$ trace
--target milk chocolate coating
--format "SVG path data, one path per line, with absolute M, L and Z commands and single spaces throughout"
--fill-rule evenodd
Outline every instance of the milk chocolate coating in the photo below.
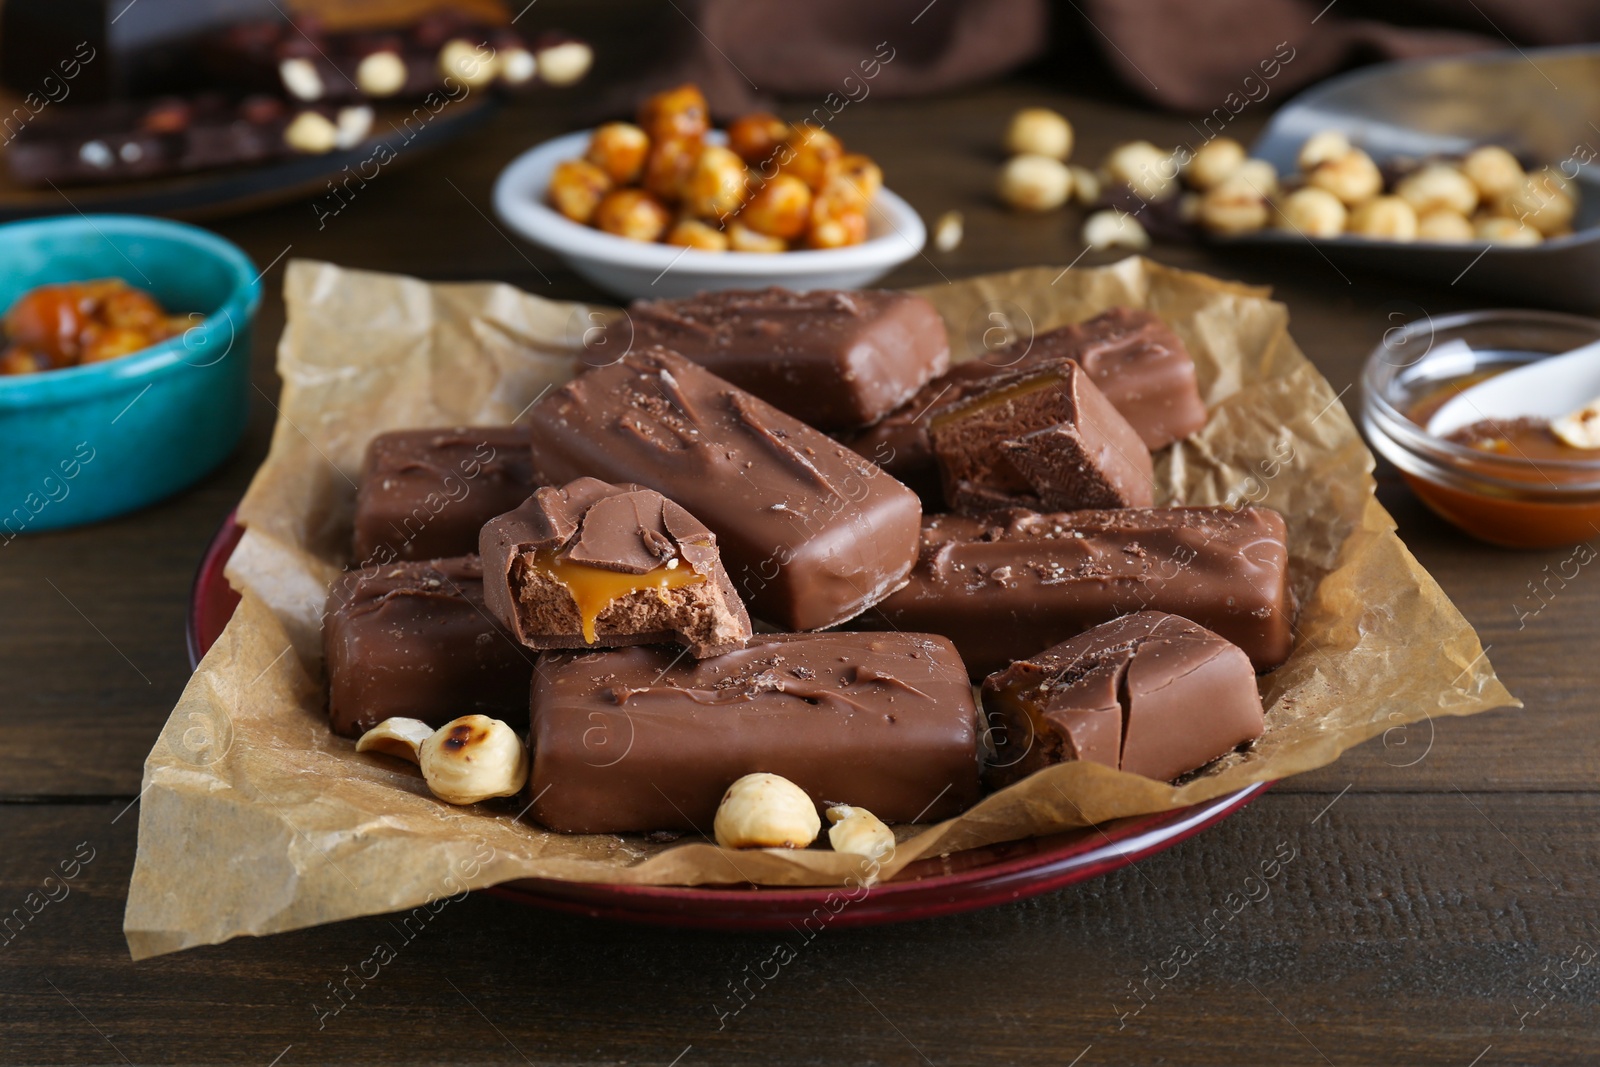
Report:
M 1264 714 L 1252 667 L 1243 650 L 1185 618 L 1157 611 L 1142 611 L 1111 620 L 987 678 L 982 689 L 995 754 L 984 774 L 991 787 L 1003 787 L 1051 764 L 1084 759 L 1167 782 L 1198 768 L 1263 734 Z
M 585 475 L 652 488 L 683 506 L 716 534 L 725 567 L 753 615 L 790 630 L 819 629 L 853 618 L 903 584 L 916 558 L 920 504 L 914 493 L 850 450 L 674 352 L 655 348 L 631 353 L 617 363 L 589 371 L 550 394 L 529 411 L 536 477 L 546 484 L 560 484 Z
M 526 428 L 509 426 L 403 430 L 379 434 L 368 445 L 355 509 L 353 559 L 359 564 L 397 559 L 420 560 L 478 553 L 480 529 L 486 521 L 520 505 L 535 489 Z
M 1074 361 L 1058 359 L 988 378 L 981 389 L 934 409 L 928 420 L 928 434 L 941 470 L 945 500 L 958 510 L 985 511 L 1007 506 L 1044 507 L 1049 509 L 1147 507 L 1153 503 L 1153 471 L 1149 454 L 1136 433 Z
M 929 382 L 904 406 L 848 442 L 928 499 L 938 499 L 937 469 L 926 433 L 926 415 L 934 406 L 956 402 L 994 375 L 1055 359 L 1071 358 L 1080 364 L 1114 407 L 1128 420 L 1149 450 L 1158 450 L 1203 428 L 1207 415 L 1199 394 L 1193 360 L 1180 339 L 1152 312 L 1116 307 L 1084 322 L 1055 329 L 952 367 L 947 373 Z
M 650 490 L 582 477 L 561 488 L 542 487 L 519 508 L 488 521 L 480 533 L 486 607 L 525 645 L 535 649 L 612 647 L 635 644 L 681 642 L 699 659 L 741 648 L 752 632 L 749 618 L 720 562 L 714 534 L 679 505 Z M 675 561 L 703 578 L 699 584 L 664 590 L 648 589 L 616 597 L 595 619 L 596 643 L 585 641 L 578 605 L 563 584 L 527 565 L 539 551 L 558 553 L 568 561 L 622 573 L 644 574 Z
M 921 555 L 908 584 L 854 624 L 863 629 L 893 628 L 949 635 L 977 678 L 1127 612 L 1150 609 L 1181 614 L 1242 647 L 1258 670 L 1269 670 L 1287 659 L 1292 649 L 1293 602 L 1288 584 L 1288 553 L 1284 520 L 1266 508 L 1179 507 L 1040 514 L 1019 509 L 982 518 L 938 515 L 925 522 Z
M 593 654 L 544 653 L 531 696 L 532 771 L 529 787 L 533 818 L 553 830 L 578 833 L 679 830 L 710 834 L 718 802 L 729 785 L 747 773 L 771 772 L 793 780 L 817 802 L 858 804 L 888 822 L 934 821 L 955 815 L 977 801 L 980 789 L 975 706 L 964 668 L 948 640 L 932 635 L 834 633 L 758 635 L 741 651 L 697 663 L 668 649 L 643 646 Z
M 535 656 L 520 647 L 495 622 L 484 606 L 482 572 L 478 556 L 401 562 L 345 573 L 330 590 L 330 609 L 323 623 L 329 687 L 329 722 L 335 733 L 354 738 L 390 716 L 413 717 L 437 727 L 465 714 L 480 713 L 514 724 L 525 722 L 527 694 Z
M 907 401 L 921 386 L 948 368 L 949 344 L 943 319 L 926 299 L 907 293 L 887 290 L 793 292 L 779 287 L 761 290 L 708 292 L 682 300 L 636 301 L 594 341 L 585 360 L 595 366 L 610 362 L 625 352 L 656 345 L 671 349 L 813 427 L 825 430 L 857 428 L 872 423 Z

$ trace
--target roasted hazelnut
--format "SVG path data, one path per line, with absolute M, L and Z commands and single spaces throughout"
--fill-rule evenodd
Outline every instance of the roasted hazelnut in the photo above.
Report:
M 1071 197 L 1072 201 L 1086 207 L 1091 207 L 1099 202 L 1102 190 L 1102 180 L 1097 172 L 1084 167 L 1073 165 L 1067 167 L 1070 177 Z
M 1000 173 L 997 192 L 1001 200 L 1013 207 L 1030 211 L 1048 211 L 1059 207 L 1066 202 L 1072 188 L 1072 177 L 1067 167 L 1055 159 L 1040 155 L 1019 155 L 1008 161 Z
M 1381 173 L 1369 155 L 1360 149 L 1352 148 L 1343 154 L 1317 164 L 1307 175 L 1307 184 L 1329 191 L 1348 206 L 1353 207 L 1381 194 L 1383 185 Z
M 1448 210 L 1462 216 L 1470 216 L 1479 202 L 1479 191 L 1475 185 L 1462 171 L 1447 163 L 1432 163 L 1424 166 L 1400 180 L 1393 192 L 1413 206 L 1419 216 L 1435 210 Z
M 1203 194 L 1200 205 L 1199 220 L 1202 226 L 1210 232 L 1223 235 L 1237 235 L 1259 231 L 1267 225 L 1271 214 L 1268 202 L 1269 190 L 1262 190 L 1259 180 L 1263 175 L 1246 173 L 1242 166 L 1233 176 Z
M 812 799 L 794 783 L 778 775 L 767 773 L 753 773 L 740 778 L 729 787 L 719 804 L 713 825 L 715 839 L 720 846 L 727 848 L 805 848 L 815 840 L 821 828 L 821 820 Z
M 806 246 L 815 249 L 823 249 L 844 247 L 865 242 L 868 230 L 868 222 L 864 211 L 843 207 L 835 211 L 819 212 L 814 205 L 812 216 L 806 235 Z
M 784 239 L 760 233 L 736 219 L 727 228 L 728 245 L 730 250 L 738 252 L 775 253 L 787 251 L 788 245 Z
M 1514 155 L 1502 147 L 1490 145 L 1476 148 L 1465 157 L 1461 168 L 1466 177 L 1477 187 L 1482 199 L 1486 202 L 1511 195 L 1520 188 L 1526 176 L 1522 166 Z
M 709 128 L 709 109 L 704 96 L 697 86 L 687 83 L 648 97 L 639 109 L 637 125 L 644 129 L 654 143 L 675 138 L 701 138 Z
M 681 199 L 688 181 L 700 154 L 702 143 L 698 138 L 671 138 L 653 142 L 647 157 L 642 184 L 645 189 L 664 202 L 674 203 Z
M 434 728 L 419 719 L 405 717 L 392 717 L 367 730 L 357 741 L 355 747 L 356 752 L 372 751 L 406 760 L 414 764 L 420 764 L 420 752 L 422 744 L 434 734 Z
M 1246 153 L 1242 144 L 1232 138 L 1218 137 L 1201 146 L 1182 169 L 1183 177 L 1193 188 L 1204 191 L 1219 185 L 1230 176 L 1245 162 Z
M 1026 154 L 1042 155 L 1064 162 L 1070 158 L 1074 143 L 1074 131 L 1069 121 L 1057 112 L 1047 108 L 1034 107 L 1019 110 L 1011 118 L 1005 137 L 1005 150 L 1013 155 Z
M 1589 450 L 1600 449 L 1600 400 L 1596 400 L 1575 411 L 1552 420 L 1550 426 L 1552 433 L 1564 443 L 1574 448 Z
M 1461 242 L 1474 240 L 1474 228 L 1470 219 L 1454 211 L 1446 209 L 1435 209 L 1418 215 L 1417 236 L 1418 240 L 1437 242 Z
M 613 122 L 604 124 L 597 128 L 591 138 L 585 158 L 605 172 L 617 185 L 635 184 L 640 180 L 650 148 L 650 141 L 643 129 L 629 123 Z
M 1493 244 L 1513 246 L 1525 246 L 1536 245 L 1542 242 L 1544 236 L 1532 226 L 1518 219 L 1501 216 L 1482 216 L 1474 222 L 1474 236 L 1479 240 Z
M 1556 236 L 1569 229 L 1577 207 L 1570 190 L 1570 182 L 1562 175 L 1546 167 L 1527 175 L 1515 192 L 1499 200 L 1495 206 L 1495 213 L 1524 221 L 1543 236 Z
M 290 56 L 279 62 L 279 79 L 286 91 L 295 98 L 302 101 L 313 102 L 320 100 L 325 94 L 326 88 L 316 65 L 310 58 L 303 56 Z
M 601 201 L 612 188 L 614 183 L 604 170 L 586 160 L 565 160 L 555 166 L 548 189 L 548 198 L 552 207 L 571 220 L 586 224 L 591 222 Z
M 1345 133 L 1334 130 L 1326 130 L 1313 135 L 1304 142 L 1297 156 L 1297 164 L 1301 172 L 1307 174 L 1323 163 L 1337 159 L 1350 151 L 1352 146 Z
M 479 714 L 472 714 L 455 719 L 434 732 L 419 745 L 419 763 L 429 789 L 439 798 L 453 804 L 465 805 L 496 797 L 516 795 L 526 781 L 529 768 L 528 754 L 518 734 L 505 722 Z
M 1101 250 L 1120 247 L 1135 250 L 1147 249 L 1151 242 L 1142 225 L 1131 214 L 1109 209 L 1093 213 L 1085 220 L 1081 233 L 1082 240 L 1090 249 Z
M 810 218 L 813 195 L 809 187 L 801 180 L 791 175 L 780 174 L 764 184 L 750 197 L 739 217 L 740 221 L 757 233 L 784 240 L 798 238 L 805 232 Z
M 397 52 L 387 49 L 369 52 L 358 62 L 355 73 L 355 81 L 365 95 L 375 98 L 388 97 L 400 92 L 406 81 L 407 72 L 404 60 Z
M 142 331 L 125 327 L 106 326 L 92 328 L 86 332 L 80 363 L 87 364 L 118 358 L 147 348 L 157 339 Z
M 1128 187 L 1144 200 L 1161 200 L 1176 190 L 1177 166 L 1172 152 L 1163 150 L 1147 141 L 1136 141 L 1123 144 L 1112 150 L 1104 164 L 1112 180 Z
M 49 358 L 40 353 L 14 345 L 5 349 L 0 355 L 0 375 L 12 375 L 37 373 L 52 369 L 52 364 Z
M 713 252 L 726 252 L 729 248 L 729 239 L 725 232 L 706 222 L 698 219 L 680 219 L 668 232 L 664 239 L 666 244 Z
M 843 147 L 837 138 L 823 129 L 806 123 L 794 129 L 776 155 L 780 172 L 790 174 L 801 179 L 814 191 L 819 191 L 837 171 L 839 161 L 844 154 Z
M 1250 189 L 1262 196 L 1269 198 L 1277 194 L 1279 187 L 1278 177 L 1275 167 L 1267 161 L 1258 159 L 1246 159 L 1223 183 L 1234 182 Z
M 771 113 L 757 112 L 740 117 L 728 127 L 728 146 L 752 168 L 759 168 L 769 160 L 777 149 L 792 133 L 791 125 Z
M 688 212 L 703 218 L 719 218 L 727 216 L 738 210 L 748 194 L 749 174 L 742 159 L 728 147 L 706 144 L 701 150 L 685 184 L 681 200 Z
M 841 181 L 853 186 L 859 195 L 859 206 L 865 208 L 883 187 L 883 176 L 881 168 L 868 156 L 858 153 L 847 153 L 839 159 L 837 171 L 828 184 Z
M 1343 233 L 1347 220 L 1347 209 L 1339 199 L 1323 189 L 1306 186 L 1287 196 L 1279 206 L 1281 228 L 1292 230 L 1308 237 L 1333 237 Z
M 498 67 L 494 50 L 483 43 L 475 43 L 464 38 L 449 40 L 441 49 L 438 58 L 438 67 L 442 75 L 454 77 L 471 89 L 483 88 L 492 83 L 497 75 Z
M 1400 242 L 1410 242 L 1416 238 L 1418 222 L 1416 211 L 1409 202 L 1397 196 L 1387 195 L 1370 199 L 1354 208 L 1349 220 L 1349 232 L 1361 236 Z
M 603 231 L 638 241 L 653 242 L 659 240 L 672 221 L 671 213 L 661 202 L 645 190 L 633 188 L 615 189 L 600 201 L 594 216 L 594 224 Z
M 575 84 L 587 74 L 593 64 L 594 54 L 590 45 L 580 40 L 566 39 L 542 46 L 534 55 L 536 71 L 541 81 L 550 87 L 563 87 Z
M 323 114 L 310 110 L 299 113 L 284 129 L 283 137 L 285 144 L 295 151 L 308 154 L 322 154 L 333 150 L 338 145 L 339 133 L 334 122 Z
M 893 852 L 896 844 L 893 831 L 867 809 L 848 805 L 835 805 L 828 808 L 825 814 L 831 826 L 828 831 L 829 843 L 835 852 L 857 854 L 877 860 Z

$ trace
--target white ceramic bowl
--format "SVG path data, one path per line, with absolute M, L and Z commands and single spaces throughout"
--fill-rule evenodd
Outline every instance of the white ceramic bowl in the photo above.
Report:
M 709 252 L 623 238 L 571 221 L 546 205 L 545 194 L 550 177 L 557 163 L 584 155 L 591 131 L 582 131 L 546 141 L 516 157 L 498 176 L 493 193 L 494 209 L 501 220 L 521 237 L 558 255 L 577 273 L 603 289 L 623 298 L 677 298 L 708 290 L 781 286 L 797 290 L 865 287 L 921 251 L 926 241 L 926 228 L 913 207 L 885 188 L 874 198 L 867 241 L 847 248 L 776 253 Z

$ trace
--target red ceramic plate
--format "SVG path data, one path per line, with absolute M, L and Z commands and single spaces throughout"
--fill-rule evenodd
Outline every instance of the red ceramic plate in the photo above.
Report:
M 544 908 L 598 917 L 686 927 L 740 929 L 873 925 L 968 911 L 1026 898 L 1103 875 L 1167 848 L 1227 817 L 1263 792 L 1270 783 L 1260 783 L 1186 809 L 1120 820 L 1097 827 L 980 848 L 912 863 L 891 882 L 881 884 L 852 900 L 835 888 L 780 889 L 752 886 L 727 888 L 623 886 L 535 879 L 513 882 L 488 890 L 501 897 Z M 203 557 L 192 593 L 187 636 L 191 662 L 195 665 L 222 632 L 239 601 L 222 572 L 243 532 L 230 514 Z

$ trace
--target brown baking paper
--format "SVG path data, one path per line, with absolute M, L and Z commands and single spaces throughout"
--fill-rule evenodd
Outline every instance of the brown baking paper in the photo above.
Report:
M 387 757 L 359 754 L 327 728 L 319 625 L 329 583 L 345 564 L 360 458 L 372 435 L 395 427 L 511 422 L 548 387 L 569 377 L 574 346 L 606 310 L 549 301 L 498 284 L 444 285 L 299 261 L 286 274 L 288 322 L 277 357 L 284 384 L 272 447 L 238 511 L 247 531 L 227 571 L 244 602 L 191 679 L 146 763 L 137 856 L 124 923 L 134 958 L 424 904 L 461 891 L 529 877 L 635 884 L 835 885 L 861 873 L 860 859 L 814 850 L 729 853 L 705 842 L 653 843 L 636 836 L 562 836 L 517 819 L 519 802 L 459 809 L 431 798 L 415 769 Z M 1289 338 L 1286 309 L 1258 290 L 1131 259 L 1101 270 L 1026 269 L 922 290 L 948 319 L 955 351 L 968 355 L 1013 333 L 1054 328 L 1119 304 L 1154 309 L 1179 332 L 1195 357 L 1210 418 L 1205 430 L 1158 459 L 1161 502 L 1267 504 L 1287 516 L 1294 588 L 1300 607 L 1294 656 L 1261 682 L 1269 729 L 1259 742 L 1175 786 L 1085 763 L 1051 767 L 938 826 L 901 828 L 899 846 L 876 874 L 886 879 L 921 857 L 1177 807 L 1325 765 L 1360 741 L 1436 715 L 1464 715 L 1516 702 L 1496 678 L 1472 629 L 1403 545 L 1373 494 L 1372 459 L 1331 388 Z

